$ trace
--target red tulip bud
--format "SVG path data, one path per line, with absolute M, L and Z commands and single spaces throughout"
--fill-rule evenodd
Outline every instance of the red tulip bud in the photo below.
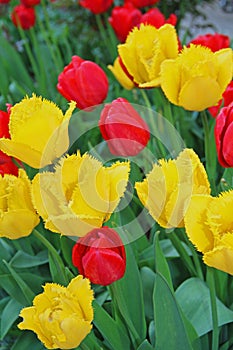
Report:
M 105 106 L 101 113 L 99 124 L 100 130 L 103 137 L 107 142 L 110 152 L 115 155 L 122 156 L 134 156 L 138 154 L 147 144 L 150 138 L 149 128 L 146 123 L 141 117 L 138 113 L 133 107 L 126 99 L 122 98 L 118 98 L 111 103 Z
M 103 227 L 92 230 L 84 237 L 80 238 L 73 248 L 72 255 L 72 259 L 74 266 L 76 266 L 81 274 L 85 277 L 89 278 L 93 284 L 108 285 L 121 278 L 122 278 L 125 272 L 126 264 L 126 259 L 124 246 L 122 241 L 116 231 L 108 227 Z
M 107 77 L 104 71 L 95 63 L 91 61 L 85 60 L 77 56 L 73 56 L 71 62 L 64 68 L 63 72 L 59 75 L 58 80 L 57 89 L 68 101 L 72 100 L 76 102 L 78 108 L 83 109 L 100 104 L 104 101 L 108 93 L 108 82 Z
M 35 24 L 36 19 L 36 15 L 35 11 L 33 7 L 28 7 L 22 4 L 21 4 L 14 7 L 12 12 L 11 17 L 13 23 L 16 27 L 20 26 L 22 29 L 26 30 L 34 26 Z
M 97 14 L 102 13 L 108 10 L 111 5 L 112 5 L 113 1 L 114 0 L 80 0 L 80 2 L 79 2 L 82 7 L 89 9 L 92 13 Z

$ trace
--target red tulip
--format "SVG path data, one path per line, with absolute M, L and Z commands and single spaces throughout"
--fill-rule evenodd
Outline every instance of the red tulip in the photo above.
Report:
M 136 7 L 139 8 L 150 6 L 155 4 L 159 2 L 159 0 L 125 0 L 125 3 L 130 3 Z
M 150 138 L 150 134 L 149 129 L 145 121 L 141 117 L 138 113 L 133 107 L 126 99 L 122 98 L 118 98 L 111 103 L 106 105 L 102 111 L 100 117 L 99 126 L 100 130 L 103 137 L 107 142 L 110 152 L 115 155 L 122 156 L 134 156 L 138 154 L 147 144 Z
M 64 68 L 63 72 L 59 75 L 58 80 L 57 89 L 68 101 L 72 100 L 76 102 L 78 108 L 82 109 L 86 108 L 102 103 L 105 99 L 108 93 L 108 81 L 107 77 L 105 73 L 96 63 L 89 61 L 83 59 L 78 56 L 73 56 L 71 62 Z
M 9 174 L 18 175 L 18 168 L 12 160 L 12 158 L 1 151 L 0 152 L 0 175 Z M 8 113 L 4 111 L 0 111 L 0 138 L 10 138 L 9 129 L 9 113 Z
M 22 4 L 28 7 L 32 7 L 38 5 L 40 2 L 40 0 L 20 0 L 21 4 Z
M 126 264 L 126 259 L 124 245 L 116 231 L 107 227 L 103 227 L 92 230 L 84 237 L 80 238 L 73 248 L 72 257 L 73 264 L 78 268 L 80 274 L 90 279 L 93 284 L 108 285 L 121 278 L 122 278 L 125 272 Z
M 0 4 L 7 4 L 12 0 L 0 0 Z
M 201 35 L 191 41 L 188 45 L 192 44 L 205 46 L 209 48 L 214 52 L 215 52 L 221 49 L 230 47 L 230 40 L 229 36 L 221 34 L 216 33 L 214 34 L 209 34 Z
M 175 14 L 171 14 L 167 20 L 166 19 L 165 17 L 158 8 L 153 8 L 146 12 L 142 17 L 140 23 L 143 23 L 153 25 L 154 27 L 159 28 L 165 24 L 166 23 L 170 24 L 174 26 L 175 26 L 177 22 L 177 18 Z
M 221 106 L 224 107 L 228 106 L 232 101 L 233 103 L 233 81 L 231 81 L 229 85 L 227 87 L 224 93 L 223 92 L 223 97 L 216 106 L 215 106 L 208 108 L 209 111 L 212 116 L 212 117 L 216 117 L 220 110 Z
M 135 8 L 131 3 L 128 3 L 123 6 L 116 6 L 112 11 L 110 19 L 109 17 L 109 22 L 113 28 L 115 33 L 117 37 L 120 42 L 124 42 L 125 41 L 127 36 L 131 29 L 139 24 L 142 16 L 142 14 L 140 10 Z
M 92 13 L 97 14 L 105 12 L 109 9 L 113 2 L 113 0 L 80 0 L 79 4 L 83 7 L 89 9 Z
M 16 27 L 20 26 L 22 29 L 26 30 L 34 26 L 35 25 L 36 17 L 35 11 L 33 7 L 28 7 L 22 4 L 21 4 L 14 7 L 13 10 L 11 14 L 11 18 L 13 23 Z
M 220 112 L 216 118 L 215 130 L 215 139 L 218 156 L 219 163 L 224 167 L 233 167 L 233 101 L 231 104 L 226 107 L 222 108 Z

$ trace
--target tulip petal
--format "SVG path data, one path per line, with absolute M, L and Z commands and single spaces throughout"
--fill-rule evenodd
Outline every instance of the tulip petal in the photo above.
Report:
M 128 77 L 122 68 L 119 62 L 119 58 L 118 56 L 114 62 L 113 67 L 112 65 L 108 65 L 107 67 L 112 73 L 119 82 L 125 89 L 130 90 L 134 88 L 134 84 L 132 80 Z
M 228 126 L 225 132 L 222 142 L 222 148 L 221 152 L 224 159 L 224 161 L 227 165 L 227 167 L 233 167 L 233 157 L 232 153 L 233 147 L 233 122 L 231 122 Z
M 109 205 L 108 212 L 111 213 L 114 211 L 118 204 L 125 191 L 127 185 L 129 173 L 130 171 L 130 162 L 117 162 L 113 164 L 112 165 L 112 166 L 105 168 L 105 171 L 107 175 L 108 173 L 110 187 L 109 190 Z
M 19 159 L 27 164 L 31 163 L 29 164 L 34 168 L 38 168 L 43 167 L 47 164 L 41 164 L 41 153 L 33 149 L 28 145 L 21 143 L 15 142 L 9 139 L 0 139 L 0 149 L 8 155 Z
M 209 252 L 205 253 L 203 258 L 204 262 L 208 265 L 216 268 L 232 275 L 233 275 L 233 266 L 232 262 L 233 258 L 233 234 L 231 233 L 227 233 L 229 234 L 225 234 L 223 238 L 215 248 Z
M 221 96 L 222 92 L 219 85 L 214 79 L 209 76 L 196 76 L 186 82 L 183 86 L 180 91 L 179 100 L 179 105 L 188 110 L 201 111 L 218 103 L 219 99 Z
M 227 86 L 230 82 L 232 80 L 233 72 L 233 52 L 231 48 L 227 48 L 215 52 L 214 55 L 217 59 L 219 63 L 219 67 L 218 78 L 217 80 L 220 87 L 221 94 L 224 92 Z
M 179 66 L 176 64 L 175 60 L 165 60 L 161 65 L 161 87 L 166 96 L 173 104 L 178 105 L 179 101 L 179 92 L 181 81 Z
M 16 210 L 12 210 L 8 212 L 5 212 L 3 216 L 0 219 L 0 237 L 6 237 L 10 239 L 15 239 L 23 237 L 30 235 L 35 226 L 39 225 L 39 219 L 37 215 L 31 211 L 26 209 L 20 209 Z
M 176 58 L 178 54 L 178 40 L 176 30 L 174 26 L 170 24 L 165 24 L 158 29 L 158 33 L 160 37 L 160 42 L 161 48 L 160 48 L 166 58 L 170 59 L 171 58 Z
M 207 218 L 206 217 L 206 210 L 213 200 L 213 198 L 209 195 L 193 195 L 187 211 L 184 218 L 186 232 L 188 236 L 192 243 L 196 246 L 198 250 L 204 253 L 212 249 L 214 245 L 214 236 L 206 222 Z

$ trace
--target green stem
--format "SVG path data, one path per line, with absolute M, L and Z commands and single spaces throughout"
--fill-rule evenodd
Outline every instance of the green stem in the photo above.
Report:
M 207 115 L 205 110 L 201 112 L 201 116 L 204 132 L 204 140 L 205 154 L 205 158 L 206 168 L 209 179 L 211 186 L 212 189 L 215 190 L 215 183 L 213 174 L 215 171 L 215 169 L 212 169 L 212 162 L 211 151 L 210 136 L 210 132 L 208 120 Z
M 67 285 L 69 282 L 65 272 L 65 267 L 63 262 L 60 256 L 57 251 L 53 246 L 40 232 L 35 229 L 34 229 L 32 233 L 42 244 L 46 247 L 53 258 L 57 268 L 58 274 L 62 282 L 62 284 Z
M 207 267 L 207 281 L 209 288 L 210 292 L 210 296 L 212 315 L 213 328 L 212 335 L 212 350 L 218 350 L 219 348 L 219 339 L 218 320 L 217 306 L 216 299 L 215 279 L 214 276 L 214 269 L 208 266 Z

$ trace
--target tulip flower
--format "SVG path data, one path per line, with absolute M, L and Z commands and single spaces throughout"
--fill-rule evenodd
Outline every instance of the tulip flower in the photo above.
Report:
M 217 33 L 213 34 L 209 34 L 201 35 L 193 39 L 187 46 L 188 46 L 189 48 L 190 44 L 201 45 L 210 48 L 212 52 L 215 52 L 221 49 L 228 48 L 230 47 L 230 38 L 229 36 Z
M 128 3 L 129 3 L 133 4 L 135 7 L 140 8 L 150 6 L 155 4 L 160 1 L 158 0 L 125 0 L 126 5 Z
M 40 0 L 20 0 L 21 4 L 22 4 L 28 7 L 32 7 L 37 5 L 40 4 Z
M 19 4 L 13 8 L 11 15 L 11 18 L 13 23 L 16 27 L 20 26 L 22 29 L 27 30 L 34 26 L 36 21 L 36 15 L 35 11 L 33 7 L 28 7 L 22 4 Z
M 132 77 L 133 82 L 141 88 L 155 87 L 160 85 L 160 68 L 161 64 L 165 59 L 176 58 L 178 54 L 178 41 L 176 32 L 174 26 L 166 24 L 158 29 L 153 26 L 141 24 L 139 28 L 134 28 L 129 34 L 124 44 L 118 45 L 118 52 L 125 70 L 128 72 L 128 76 Z
M 31 194 L 31 183 L 23 169 L 19 169 L 19 175 L 17 176 L 5 174 L 4 176 L 0 176 L 1 199 L 0 206 L 0 237 L 6 237 L 10 239 L 15 239 L 27 236 L 31 233 L 35 226 L 37 226 L 39 222 L 39 218 L 35 211 L 32 203 Z
M 135 186 L 139 198 L 143 205 L 148 209 L 151 216 L 164 228 L 184 227 L 184 216 L 189 204 L 190 199 L 193 194 L 210 194 L 210 187 L 205 170 L 196 153 L 191 149 L 185 149 L 178 155 L 177 159 L 171 160 L 160 159 L 157 164 L 154 165 L 152 170 L 146 177 L 143 182 L 137 182 Z
M 124 193 L 127 184 L 130 167 L 129 162 L 118 162 L 109 167 L 104 167 L 100 161 L 87 154 L 81 156 L 78 151 L 77 155 L 68 156 L 61 159 L 54 172 L 42 172 L 37 174 L 32 181 L 32 192 L 34 205 L 38 212 L 45 222 L 45 227 L 50 230 L 64 235 L 80 237 L 85 235 L 94 228 L 101 227 L 108 220 L 115 209 Z
M 63 72 L 59 74 L 57 88 L 60 94 L 64 97 L 69 101 L 75 101 L 78 108 L 83 109 L 100 104 L 104 101 L 108 93 L 108 81 L 107 77 L 105 73 L 96 63 L 83 59 L 78 56 L 73 56 L 71 62 L 64 68 Z
M 103 285 L 108 285 L 121 278 L 122 278 L 125 272 L 126 264 L 126 259 L 124 245 L 116 231 L 108 227 L 103 227 L 101 228 L 92 230 L 84 237 L 79 239 L 73 248 L 72 255 L 72 259 L 74 266 L 76 266 L 81 274 L 86 277 L 89 278 L 92 283 Z
M 233 81 L 231 81 L 229 85 L 227 87 L 222 96 L 223 97 L 218 103 L 216 106 L 209 107 L 208 110 L 212 116 L 213 117 L 215 118 L 218 114 L 220 112 L 220 108 L 222 107 L 226 107 L 227 106 L 233 102 Z
M 113 2 L 113 0 L 94 0 L 96 1 L 90 0 L 80 0 L 79 3 L 82 7 L 89 9 L 92 13 L 97 14 L 105 12 L 110 8 Z
M 216 146 L 218 157 L 219 163 L 225 168 L 229 167 L 233 167 L 233 102 L 226 107 L 222 108 L 220 112 L 216 118 L 216 122 L 214 131 L 215 137 Z
M 108 68 L 113 74 L 118 81 L 125 89 L 130 90 L 134 88 L 135 86 L 134 82 L 132 80 L 132 76 L 131 78 L 125 68 L 121 62 L 121 58 L 118 56 L 115 60 L 113 66 L 112 65 L 108 65 Z
M 169 101 L 176 105 L 181 106 L 187 110 L 196 111 L 201 111 L 218 103 L 222 95 L 232 78 L 233 65 L 232 52 L 230 48 L 220 50 L 214 53 L 208 48 L 201 46 L 192 45 L 188 48 L 184 48 L 177 58 L 168 60 L 161 65 L 161 87 Z
M 117 37 L 120 42 L 124 42 L 126 39 L 128 34 L 133 28 L 139 24 L 141 19 L 142 15 L 141 11 L 135 8 L 131 3 L 128 3 L 123 6 L 117 6 L 113 8 L 109 22 L 111 25 Z
M 92 303 L 93 299 L 93 291 L 90 287 L 90 282 L 81 276 L 74 277 L 67 287 L 62 286 L 54 283 L 47 283 L 45 284 L 43 293 L 36 296 L 33 301 L 33 306 L 27 307 L 22 309 L 19 316 L 23 318 L 22 322 L 17 325 L 20 330 L 30 330 L 36 333 L 39 339 L 47 349 L 72 349 L 77 347 L 92 329 L 93 311 Z
M 232 275 L 233 275 L 233 223 L 232 218 L 233 196 L 233 190 L 221 193 L 218 197 L 213 197 L 209 195 L 200 194 L 198 195 L 193 195 L 184 219 L 187 234 L 192 243 L 196 246 L 197 250 L 203 253 L 203 260 L 205 264 L 223 271 Z
M 150 133 L 149 128 L 146 123 L 141 117 L 138 113 L 133 107 L 126 99 L 122 98 L 117 98 L 117 99 L 106 105 L 105 106 L 101 113 L 99 124 L 100 130 L 103 137 L 107 142 L 110 152 L 115 155 L 122 156 L 134 156 L 141 152 L 147 144 L 150 138 Z
M 175 14 L 171 14 L 167 20 L 164 15 L 162 13 L 158 8 L 152 8 L 142 15 L 140 23 L 141 23 L 153 25 L 154 27 L 159 28 L 165 24 L 167 23 L 172 25 L 175 26 L 177 22 L 177 18 Z
M 15 157 L 31 166 L 35 168 L 41 168 L 49 164 L 66 152 L 69 146 L 68 127 L 68 123 L 71 116 L 72 112 L 75 107 L 75 102 L 71 103 L 69 108 L 65 114 L 53 103 L 41 97 L 37 97 L 33 94 L 32 98 L 26 97 L 20 102 L 11 107 L 9 130 L 11 139 L 0 138 L 0 149 L 8 155 Z
M 0 0 L 0 4 L 7 4 L 12 0 Z

